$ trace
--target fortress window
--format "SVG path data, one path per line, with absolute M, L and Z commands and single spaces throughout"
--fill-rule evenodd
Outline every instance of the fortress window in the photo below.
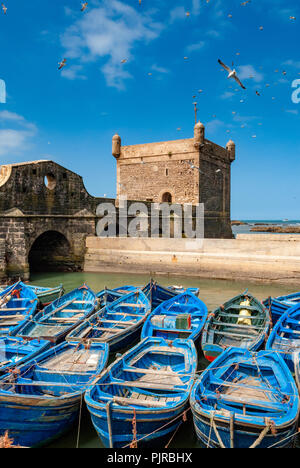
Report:
M 165 192 L 162 196 L 162 202 L 165 203 L 172 203 L 172 197 L 171 193 L 167 192 Z
M 45 186 L 50 190 L 54 190 L 54 189 L 56 186 L 56 180 L 53 174 L 47 174 L 44 179 Z
M 165 171 L 165 175 L 168 176 L 169 175 L 169 171 L 166 167 Z

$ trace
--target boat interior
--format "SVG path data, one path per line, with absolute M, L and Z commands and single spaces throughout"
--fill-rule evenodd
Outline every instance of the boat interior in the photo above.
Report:
M 130 405 L 160 407 L 171 406 L 186 397 L 186 393 L 188 386 L 191 382 L 193 365 L 189 361 L 185 350 L 173 347 L 173 349 L 167 346 L 161 347 L 152 346 L 146 350 L 141 351 L 136 355 L 131 357 L 125 361 L 121 360 L 118 364 L 112 367 L 111 371 L 107 373 L 100 383 L 95 385 L 94 396 L 95 399 L 102 402 L 108 400 L 113 396 L 113 401 L 121 405 Z
M 232 412 L 246 416 L 262 416 L 266 417 L 279 416 L 286 411 L 286 405 L 282 404 L 285 398 L 288 403 L 290 397 L 284 394 L 280 389 L 280 383 L 272 367 L 259 365 L 257 363 L 247 364 L 242 363 L 238 365 L 234 364 L 230 365 L 226 370 L 218 375 L 215 373 L 210 373 L 208 379 L 205 383 L 205 391 L 201 396 L 203 405 L 207 407 L 213 407 L 217 410 L 222 411 Z
M 38 360 L 29 366 L 26 366 L 26 370 L 20 374 L 12 374 L 0 381 L 0 388 L 1 392 L 7 392 L 22 395 L 33 395 L 49 397 L 59 397 L 68 394 L 83 391 L 90 382 L 98 368 L 105 358 L 106 350 L 92 347 L 86 348 L 81 344 L 72 345 L 66 344 L 59 346 L 57 351 L 53 348 L 42 361 Z
M 244 347 L 245 346 L 255 340 L 264 332 L 268 317 L 267 312 L 260 305 L 256 305 L 254 301 L 251 301 L 251 305 L 241 305 L 241 299 L 238 300 L 230 304 L 225 308 L 219 309 L 211 322 L 211 332 L 213 333 L 214 343 L 227 346 L 239 346 L 242 342 Z M 244 315 L 244 311 L 248 311 L 249 315 Z

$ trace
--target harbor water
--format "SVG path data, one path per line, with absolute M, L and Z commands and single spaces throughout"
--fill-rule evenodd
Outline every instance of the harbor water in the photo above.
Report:
M 231 281 L 173 277 L 166 277 L 153 278 L 163 285 L 176 285 L 186 287 L 196 287 L 200 288 L 200 292 L 199 296 L 206 304 L 209 311 L 214 309 L 229 299 L 249 288 L 249 292 L 261 300 L 269 296 L 275 296 L 292 293 L 298 289 L 296 285 L 267 284 Z M 66 292 L 70 291 L 84 283 L 88 284 L 96 293 L 105 287 L 112 288 L 129 284 L 140 286 L 145 284 L 150 280 L 149 276 L 143 275 L 130 275 L 98 273 L 45 273 L 33 275 L 31 279 L 31 283 L 41 286 L 55 286 L 61 283 L 64 285 Z M 77 421 L 73 428 L 66 434 L 52 443 L 48 448 L 74 448 L 77 444 L 78 432 L 79 434 L 79 448 L 99 448 L 103 447 L 92 425 L 88 412 L 84 407 L 82 413 L 80 423 Z M 201 444 L 197 440 L 193 426 L 191 414 L 189 414 L 188 421 L 182 423 L 178 431 L 171 442 L 168 448 L 201 448 Z M 198 351 L 199 361 L 199 369 L 204 368 L 207 364 L 200 351 Z M 114 360 L 114 354 L 110 359 Z M 157 448 L 164 448 L 158 445 Z

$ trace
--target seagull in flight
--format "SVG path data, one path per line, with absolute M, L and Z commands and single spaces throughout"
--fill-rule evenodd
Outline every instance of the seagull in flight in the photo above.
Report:
M 82 8 L 81 6 L 81 12 L 84 12 L 88 6 L 88 2 L 85 2 L 81 4 Z
M 5 15 L 7 11 L 7 7 L 3 4 L 5 3 L 1 3 L 2 9 L 4 13 Z
M 242 83 L 238 77 L 235 69 L 232 70 L 219 59 L 218 62 L 227 72 L 228 70 L 228 79 L 231 78 L 235 79 L 235 80 L 243 89 L 247 89 L 246 88 Z
M 65 59 L 62 60 L 62 61 L 58 63 L 59 65 L 58 70 L 61 70 L 64 66 L 65 68 L 66 64 L 67 60 Z

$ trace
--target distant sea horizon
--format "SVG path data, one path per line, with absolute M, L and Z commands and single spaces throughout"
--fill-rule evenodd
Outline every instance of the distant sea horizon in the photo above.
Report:
M 261 232 L 251 231 L 251 228 L 257 224 L 268 225 L 277 225 L 282 226 L 280 225 L 291 226 L 300 226 L 300 220 L 280 219 L 273 220 L 257 219 L 253 220 L 245 219 L 232 218 L 232 221 L 239 221 L 243 223 L 247 223 L 247 224 L 236 226 L 232 226 L 232 230 L 235 237 L 238 234 L 271 234 L 268 232 Z M 281 235 L 284 233 L 273 233 L 276 234 Z M 300 233 L 295 233 L 295 235 L 300 235 Z

